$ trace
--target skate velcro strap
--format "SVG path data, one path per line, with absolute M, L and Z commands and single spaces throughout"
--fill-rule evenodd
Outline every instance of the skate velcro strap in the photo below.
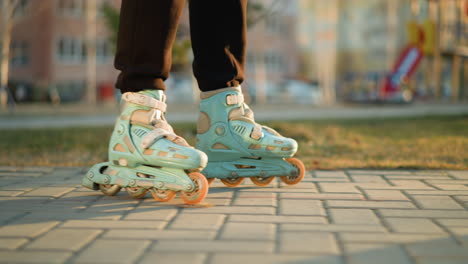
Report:
M 231 94 L 226 96 L 226 101 L 227 105 L 231 105 L 242 104 L 244 102 L 244 98 L 242 94 Z
M 164 102 L 148 96 L 142 94 L 130 92 L 125 92 L 122 97 L 126 101 L 132 103 L 149 107 L 160 110 L 163 112 L 166 112 L 167 106 Z
M 168 137 L 171 138 L 176 137 L 178 136 L 166 130 L 160 128 L 156 128 L 144 136 L 140 144 L 140 146 L 142 149 L 146 149 L 150 147 L 153 143 L 160 139 L 164 137 Z
M 257 140 L 261 139 L 263 136 L 262 127 L 260 125 L 256 124 L 255 125 L 250 136 L 252 139 Z

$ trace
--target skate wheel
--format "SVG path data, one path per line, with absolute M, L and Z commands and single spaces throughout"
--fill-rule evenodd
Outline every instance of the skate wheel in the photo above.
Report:
M 209 185 L 211 185 L 215 180 L 215 178 L 206 178 Z
M 145 196 L 148 191 L 149 190 L 144 188 L 138 187 L 126 187 L 126 190 L 128 194 L 132 197 L 137 199 L 141 199 L 145 197 Z
M 269 177 L 253 176 L 255 177 L 250 177 L 250 180 L 256 185 L 261 187 L 269 185 L 274 179 L 275 177 L 273 176 Z
M 281 176 L 280 178 L 283 183 L 290 185 L 294 185 L 300 182 L 304 178 L 305 172 L 305 167 L 303 163 L 303 162 L 296 158 L 287 158 L 289 159 L 284 159 L 299 171 L 298 172 L 292 175 L 285 176 Z
M 201 202 L 207 196 L 209 188 L 209 185 L 207 180 L 203 174 L 197 172 L 193 172 L 188 175 L 192 180 L 195 186 L 195 189 L 191 192 L 181 192 L 180 195 L 183 201 L 187 204 L 196 204 Z
M 176 194 L 176 192 L 171 190 L 165 190 L 153 188 L 152 190 L 151 188 L 151 194 L 155 200 L 162 202 L 166 202 L 171 200 L 172 199 L 173 199 Z
M 102 193 L 108 196 L 115 196 L 121 189 L 121 187 L 117 185 L 105 184 L 99 184 L 99 188 Z
M 243 183 L 244 179 L 245 178 L 239 177 L 237 178 L 231 178 L 219 179 L 228 187 L 236 187 Z

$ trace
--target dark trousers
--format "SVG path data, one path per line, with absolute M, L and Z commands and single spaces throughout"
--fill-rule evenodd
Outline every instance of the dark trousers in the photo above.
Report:
M 121 71 L 116 85 L 122 92 L 139 91 L 146 89 L 165 89 L 164 81 L 168 78 L 171 66 L 172 45 L 175 39 L 178 25 L 183 8 L 186 2 L 185 0 L 122 0 L 120 24 L 115 62 L 115 68 Z M 244 79 L 245 50 L 246 40 L 246 10 L 247 0 L 189 0 L 190 32 L 194 57 L 193 70 L 201 91 L 209 91 L 239 85 Z

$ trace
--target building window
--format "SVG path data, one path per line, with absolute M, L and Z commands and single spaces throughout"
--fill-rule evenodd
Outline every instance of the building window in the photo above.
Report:
M 265 61 L 266 69 L 269 71 L 274 72 L 278 72 L 283 70 L 285 66 L 284 64 L 284 60 L 282 55 L 276 52 L 267 52 L 264 57 Z
M 108 62 L 113 58 L 113 54 L 111 46 L 108 40 L 102 39 L 98 39 L 96 45 L 96 58 L 97 62 L 103 63 Z
M 59 61 L 66 63 L 83 63 L 86 59 L 86 52 L 85 43 L 80 39 L 69 37 L 63 37 L 59 39 L 57 46 L 57 56 Z
M 66 16 L 70 16 L 81 17 L 84 13 L 84 1 L 82 0 L 59 0 L 58 3 L 58 10 L 60 14 Z
M 18 42 L 13 42 L 11 46 L 11 62 L 12 66 L 26 66 L 29 62 L 29 46 L 27 42 L 23 41 L 16 41 Z

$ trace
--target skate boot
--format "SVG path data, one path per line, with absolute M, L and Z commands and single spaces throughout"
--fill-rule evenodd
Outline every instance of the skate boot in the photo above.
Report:
M 271 128 L 257 124 L 254 120 L 253 112 L 244 102 L 241 87 L 236 87 L 201 93 L 200 114 L 197 131 L 197 148 L 208 155 L 209 161 L 203 172 L 210 183 L 217 177 L 227 186 L 234 187 L 242 183 L 245 178 L 249 177 L 253 183 L 259 186 L 266 186 L 276 177 L 280 177 L 281 181 L 289 185 L 297 184 L 304 178 L 305 168 L 301 161 L 292 157 L 297 151 L 298 146 L 296 141 L 282 136 Z
M 155 200 L 162 201 L 169 201 L 179 192 L 184 202 L 188 204 L 195 204 L 200 202 L 207 196 L 209 185 L 205 177 L 199 173 L 207 164 L 207 158 L 206 154 L 192 147 L 182 138 L 174 134 L 172 127 L 166 121 L 164 115 L 166 108 L 164 91 L 154 90 L 147 90 L 136 93 L 124 93 L 122 97 L 122 112 L 116 123 L 109 143 L 109 162 L 100 163 L 93 166 L 83 179 L 82 185 L 88 188 L 96 190 L 100 189 L 105 195 L 115 195 L 124 186 L 129 195 L 135 198 L 143 198 L 149 190 Z

